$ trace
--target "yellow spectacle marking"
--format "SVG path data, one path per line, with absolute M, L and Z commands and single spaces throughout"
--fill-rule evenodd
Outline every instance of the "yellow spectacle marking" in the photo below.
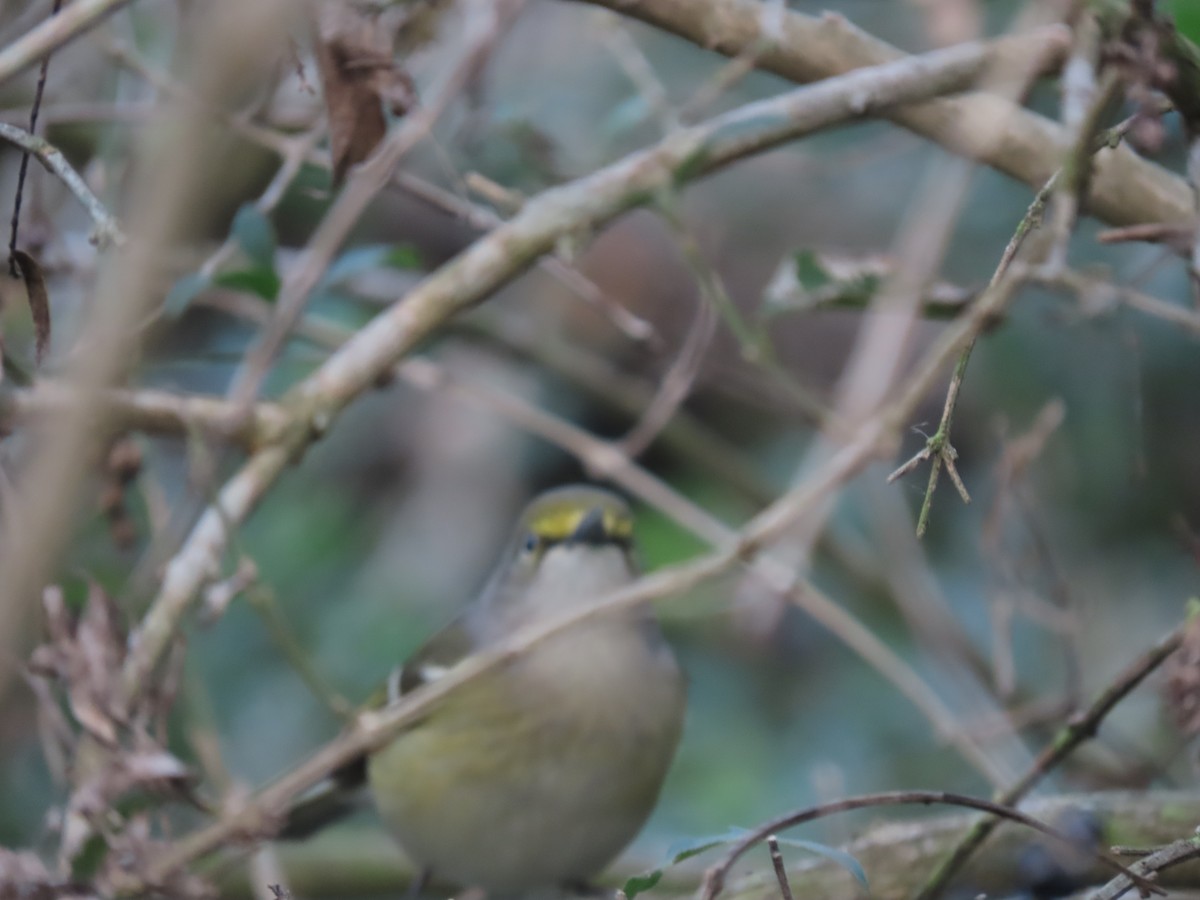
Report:
M 568 507 L 559 509 L 549 509 L 536 516 L 532 523 L 532 529 L 541 539 L 549 541 L 564 541 L 573 534 L 586 515 L 592 510 L 588 508 Z M 627 539 L 632 537 L 633 523 L 631 518 L 623 515 L 612 509 L 604 509 L 603 517 L 605 531 L 612 539 Z

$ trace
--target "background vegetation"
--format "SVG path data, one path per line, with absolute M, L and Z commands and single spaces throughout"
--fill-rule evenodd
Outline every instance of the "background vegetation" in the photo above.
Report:
M 1197 647 L 1182 631 L 1200 557 L 1200 298 L 1194 215 L 1200 12 L 1194 3 L 694 0 L 258 4 L 31 0 L 0 5 L 3 197 L 22 197 L 13 277 L 4 280 L 0 452 L 0 846 L 0 893 L 192 893 L 214 878 L 226 891 L 266 820 L 245 818 L 249 792 L 304 761 L 343 729 L 346 711 L 482 585 L 519 507 L 537 489 L 586 478 L 616 485 L 634 500 L 653 596 L 693 685 L 685 739 L 656 815 L 621 872 L 649 868 L 674 840 L 723 833 L 805 805 L 873 791 L 923 788 L 989 798 L 1035 767 L 1039 793 L 1087 792 L 1107 843 L 1165 843 L 1192 835 Z M 252 886 L 289 882 L 298 897 L 396 890 L 405 870 L 369 815 L 304 848 L 254 855 Z M 914 894 L 965 826 L 929 820 L 930 860 L 878 862 L 858 848 L 875 895 Z M 881 819 L 924 815 L 896 807 L 819 820 L 803 837 L 843 845 Z M 1052 768 L 1034 758 L 1089 707 L 1099 734 Z M 938 430 L 958 353 L 975 338 L 950 431 Z M 1149 680 L 1109 711 L 1088 705 L 1123 675 Z M 1041 884 L 1009 856 L 991 890 Z M 931 455 L 943 473 L 918 540 Z M 816 857 L 835 891 L 856 891 L 854 877 Z M 810 865 L 808 852 L 784 846 L 788 863 Z M 947 460 L 972 498 L 957 497 Z

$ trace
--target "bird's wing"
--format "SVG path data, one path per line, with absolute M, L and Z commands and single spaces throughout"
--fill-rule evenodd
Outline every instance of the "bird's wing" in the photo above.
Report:
M 380 709 L 422 685 L 435 680 L 472 652 L 477 645 L 466 616 L 460 616 L 429 638 L 405 663 L 394 670 L 385 683 L 372 693 L 364 704 L 364 709 Z M 303 839 L 359 807 L 357 795 L 366 782 L 366 757 L 362 756 L 346 764 L 306 794 L 285 813 L 283 825 L 276 838 L 284 840 Z
M 422 685 L 436 680 L 477 648 L 477 643 L 466 615 L 461 615 L 432 636 L 388 679 L 385 702 L 392 702 Z

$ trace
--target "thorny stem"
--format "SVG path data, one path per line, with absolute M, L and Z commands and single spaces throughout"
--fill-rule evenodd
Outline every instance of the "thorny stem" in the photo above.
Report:
M 1010 239 L 989 282 L 990 288 L 1007 274 L 1026 239 L 1041 223 L 1048 203 L 1057 194 L 1061 204 L 1067 192 L 1075 205 L 1087 185 L 1088 160 L 1101 149 L 1115 147 L 1135 121 L 1131 118 L 1110 129 L 1097 131 L 1099 116 L 1111 101 L 1119 85 L 1117 79 L 1109 77 L 1096 94 L 1084 117 L 1065 164 L 1054 172 L 1034 198 Z M 927 529 L 933 500 L 943 466 L 964 503 L 970 503 L 970 497 L 956 466 L 957 453 L 950 441 L 953 419 L 966 369 L 977 340 L 976 335 L 962 350 L 952 373 L 937 431 L 928 439 L 924 448 L 889 475 L 888 482 L 894 481 L 912 472 L 921 462 L 930 461 L 931 468 L 916 527 L 916 535 L 923 538 Z M 1068 217 L 1074 224 L 1074 213 Z M 1066 186 L 1062 187 L 1064 178 L 1068 179 Z
M 1125 668 L 1109 686 L 1097 696 L 1088 709 L 1073 717 L 1044 748 L 1023 776 L 994 798 L 998 804 L 1011 805 L 1019 802 L 1038 781 L 1067 757 L 1081 744 L 1096 734 L 1101 723 L 1110 711 L 1173 653 L 1182 643 L 1185 625 L 1181 624 Z M 1000 822 L 995 818 L 985 818 L 976 823 L 962 840 L 938 866 L 917 895 L 916 900 L 932 900 L 939 895 L 951 879 Z

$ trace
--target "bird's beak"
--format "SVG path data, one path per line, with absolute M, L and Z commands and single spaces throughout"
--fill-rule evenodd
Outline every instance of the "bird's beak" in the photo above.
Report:
M 594 507 L 580 521 L 571 535 L 570 541 L 574 543 L 597 544 L 605 543 L 610 539 L 605 523 L 604 510 L 600 507 Z

